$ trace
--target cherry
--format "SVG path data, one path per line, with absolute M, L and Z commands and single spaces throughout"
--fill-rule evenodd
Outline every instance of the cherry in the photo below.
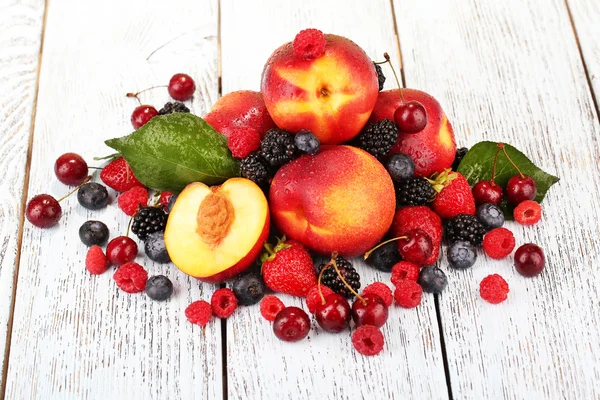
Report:
M 179 73 L 174 75 L 170 80 L 168 87 L 168 91 L 170 96 L 174 99 L 180 101 L 185 101 L 192 97 L 194 92 L 196 88 L 194 80 L 188 75 L 183 73 Z
M 415 100 L 407 102 L 396 109 L 394 116 L 395 123 L 398 127 L 400 132 L 413 134 L 422 131 L 427 124 L 428 119 L 426 110 L 423 104 Z
M 523 276 L 528 277 L 533 277 L 541 273 L 545 266 L 545 256 L 543 250 L 535 244 L 529 243 L 521 246 L 517 249 L 514 256 L 515 266 L 516 270 Z
M 131 118 L 131 122 L 133 126 L 136 130 L 144 125 L 154 117 L 159 114 L 155 107 L 148 105 L 141 105 L 136 107 L 133 112 Z
M 67 185 L 77 186 L 84 181 L 88 174 L 88 167 L 86 162 L 80 155 L 73 153 L 65 153 L 56 160 L 54 167 L 54 171 L 59 181 Z
M 351 316 L 351 311 L 349 303 L 342 295 L 335 293 L 326 296 L 324 304 L 319 304 L 316 309 L 315 316 L 318 324 L 326 331 L 332 333 L 339 333 L 348 327 Z
M 41 228 L 49 228 L 55 226 L 58 222 L 62 214 L 62 209 L 58 201 L 50 195 L 46 194 L 41 194 L 33 197 L 28 203 L 26 207 L 26 216 L 29 222 L 30 222 L 35 226 Z
M 125 264 L 134 260 L 138 253 L 138 246 L 132 239 L 126 236 L 120 236 L 111 240 L 108 244 L 106 250 L 106 255 L 108 260 L 112 265 L 117 266 Z
M 310 319 L 305 311 L 297 307 L 286 307 L 277 314 L 273 323 L 273 330 L 277 338 L 283 341 L 292 342 L 298 341 L 304 338 L 308 335 L 310 328 Z
M 503 191 L 501 187 L 497 184 L 492 181 L 484 180 L 476 183 L 473 187 L 472 192 L 477 206 L 483 204 L 490 203 L 499 206 L 502 200 L 503 196 Z
M 362 299 L 356 299 L 352 306 L 352 317 L 357 327 L 363 325 L 372 325 L 378 327 L 378 328 L 384 325 L 388 317 L 388 307 L 380 296 L 372 293 L 362 295 Z
M 415 229 L 407 232 L 405 236 L 399 239 L 398 246 L 400 254 L 404 260 L 412 263 L 419 264 L 429 258 L 433 250 L 433 244 L 431 238 L 427 233 L 420 229 Z
M 537 193 L 537 186 L 535 181 L 530 176 L 524 175 L 515 175 L 509 179 L 506 189 L 506 195 L 509 203 L 515 206 L 526 200 L 535 200 Z

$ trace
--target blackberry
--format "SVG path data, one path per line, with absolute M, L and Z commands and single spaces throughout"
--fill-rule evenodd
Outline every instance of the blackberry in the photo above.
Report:
M 429 181 L 422 177 L 416 177 L 397 183 L 396 188 L 396 196 L 397 206 L 401 207 L 404 206 L 412 206 L 425 205 L 433 200 L 436 194 L 435 190 Z
M 484 234 L 487 233 L 485 229 L 475 216 L 467 214 L 460 214 L 449 221 L 446 227 L 446 235 L 449 242 L 454 243 L 461 240 L 469 243 L 474 246 L 478 246 L 482 243 Z
M 343 283 L 332 265 L 328 265 L 326 270 L 324 271 L 320 282 L 331 289 L 336 293 L 348 298 L 353 296 L 349 289 Z M 356 271 L 351 262 L 341 256 L 337 256 L 336 260 L 336 264 L 340 272 L 346 281 L 356 292 L 361 288 L 360 280 L 360 276 Z M 322 264 L 319 269 L 320 272 L 327 264 Z
M 261 145 L 261 153 L 265 160 L 272 166 L 279 166 L 287 163 L 293 160 L 297 154 L 297 149 L 295 145 L 294 136 L 285 130 L 277 129 L 271 129 L 266 133 Z
M 161 208 L 155 207 L 141 207 L 134 217 L 131 227 L 131 231 L 137 235 L 140 240 L 145 241 L 149 234 L 156 232 L 162 231 L 166 228 L 167 216 Z
M 457 149 L 456 152 L 455 158 L 451 168 L 452 168 L 452 172 L 457 170 L 460 163 L 468 151 L 468 148 L 464 147 Z
M 386 78 L 383 73 L 382 69 L 380 65 L 374 63 L 374 66 L 378 77 L 379 91 L 382 91 L 386 80 Z
M 159 111 L 159 115 L 165 115 L 175 113 L 190 113 L 190 109 L 186 107 L 184 103 L 178 102 L 167 102 Z
M 260 186 L 268 184 L 269 178 L 269 170 L 267 162 L 258 151 L 256 151 L 251 153 L 246 157 L 241 160 L 240 165 L 242 176 L 254 182 Z
M 357 137 L 358 147 L 359 147 L 373 155 L 381 161 L 388 155 L 392 147 L 396 142 L 398 138 L 398 129 L 394 122 L 388 119 L 383 119 L 375 123 L 369 123 Z

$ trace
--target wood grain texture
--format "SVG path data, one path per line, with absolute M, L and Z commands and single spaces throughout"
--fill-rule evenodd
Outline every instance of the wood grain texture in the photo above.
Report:
M 37 75 L 44 9 L 44 0 L 15 1 L 0 2 L 0 80 L 0 172 L 0 248 L 0 395 L 2 395 L 4 358 L 6 351 L 7 335 L 12 307 L 14 276 L 18 251 L 20 219 L 24 181 L 26 173 L 26 162 L 30 136 L 30 131 L 35 100 Z
M 447 393 L 433 296 L 424 296 L 424 302 L 415 310 L 407 310 L 392 306 L 389 320 L 382 330 L 386 340 L 385 350 L 376 357 L 365 357 L 355 352 L 352 346 L 349 331 L 336 335 L 325 333 L 314 323 L 307 340 L 293 344 L 281 342 L 274 335 L 270 324 L 261 317 L 257 306 L 243 308 L 232 318 L 227 321 L 227 351 L 228 391 L 230 399 L 303 399 L 316 397 L 326 399 L 354 399 L 365 398 L 378 399 L 423 398 L 440 399 L 447 398 Z M 382 60 L 385 50 L 398 62 L 398 53 L 389 1 L 322 1 L 286 2 L 267 0 L 244 2 L 227 0 L 221 2 L 222 87 L 224 93 L 242 89 L 259 90 L 261 72 L 265 62 L 272 52 L 302 29 L 315 27 L 324 31 L 346 36 L 364 48 L 372 58 Z M 356 265 L 364 285 L 381 279 L 389 284 L 389 274 L 379 273 L 357 261 Z M 285 304 L 306 307 L 300 299 L 280 295 Z M 387 88 L 396 87 L 391 75 L 386 83 Z
M 476 266 L 467 271 L 453 271 L 443 262 L 450 284 L 439 300 L 454 399 L 493 398 L 600 399 L 600 335 L 596 327 L 600 321 L 600 310 L 597 294 L 600 290 L 598 225 L 600 221 L 600 186 L 598 138 L 600 128 L 564 2 L 480 1 L 425 1 L 420 2 L 394 1 L 407 85 L 427 91 L 440 100 L 453 124 L 459 145 L 470 146 L 481 140 L 506 141 L 523 150 L 537 164 L 560 177 L 561 181 L 551 190 L 543 205 L 543 221 L 534 227 L 521 227 L 514 223 L 506 224 L 515 234 L 518 243 L 535 242 L 544 249 L 547 259 L 546 270 L 537 278 L 523 278 L 512 268 L 513 257 L 498 262 L 487 258 L 481 251 Z M 500 305 L 487 304 L 479 296 L 479 281 L 492 272 L 503 275 L 511 287 L 508 300 Z
M 98 212 L 85 211 L 73 196 L 62 202 L 63 216 L 58 226 L 44 231 L 25 224 L 6 392 L 6 399 L 194 399 L 222 398 L 221 333 L 219 321 L 212 322 L 204 329 L 190 325 L 184 315 L 184 309 L 192 301 L 209 297 L 215 288 L 185 276 L 172 265 L 153 264 L 141 254 L 137 259 L 153 275 L 161 273 L 170 276 L 177 290 L 167 303 L 153 302 L 143 294 L 130 295 L 118 290 L 112 278 L 113 270 L 93 278 L 83 268 L 87 248 L 78 240 L 78 228 L 87 219 L 97 219 L 107 222 L 113 238 L 125 232 L 128 219 L 116 206 L 115 192 L 111 191 L 111 206 Z M 62 0 L 49 2 L 29 187 L 30 196 L 44 192 L 59 196 L 69 190 L 55 179 L 52 167 L 57 156 L 67 151 L 76 151 L 93 165 L 99 165 L 91 158 L 112 153 L 102 140 L 131 133 L 130 115 L 137 103 L 124 93 L 167 82 L 174 72 L 187 72 L 195 78 L 199 90 L 190 106 L 196 114 L 202 114 L 218 97 L 217 1 L 176 1 L 168 3 L 112 0 L 96 3 Z M 142 100 L 160 108 L 169 98 L 165 88 L 143 94 Z

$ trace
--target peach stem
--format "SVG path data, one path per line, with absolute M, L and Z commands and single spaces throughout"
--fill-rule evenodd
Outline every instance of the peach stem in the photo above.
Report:
M 337 264 L 335 260 L 337 257 L 337 253 L 333 252 L 336 256 L 334 258 L 332 253 L 332 255 L 331 264 L 334 268 L 340 279 L 343 283 L 351 292 L 352 293 L 365 305 L 367 304 L 365 300 L 348 284 L 342 275 L 337 266 Z
M 514 167 L 518 172 L 520 174 L 521 178 L 524 178 L 524 175 L 518 167 L 513 161 L 508 154 L 503 143 L 498 143 L 498 147 L 503 150 L 504 153 L 507 158 Z
M 403 239 L 407 239 L 410 237 L 406 236 L 401 236 L 399 237 L 393 238 L 383 242 L 379 244 L 370 250 L 365 253 L 364 257 L 365 261 L 370 256 L 372 252 L 384 245 L 392 242 L 398 240 Z
M 59 202 L 60 202 L 72 194 L 76 191 L 77 191 L 85 184 L 91 180 L 91 176 L 88 176 L 83 182 L 74 189 L 56 201 Z
M 401 85 L 395 70 L 392 63 L 391 62 L 389 54 L 385 51 L 384 56 L 384 57 L 392 70 L 393 73 L 398 86 L 402 103 L 403 104 L 405 104 L 405 100 L 403 96 L 402 89 L 403 89 L 402 85 Z

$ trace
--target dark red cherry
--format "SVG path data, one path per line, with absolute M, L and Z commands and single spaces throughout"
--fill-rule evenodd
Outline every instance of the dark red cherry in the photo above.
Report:
M 62 214 L 61 206 L 55 198 L 47 194 L 39 194 L 30 199 L 26 207 L 26 216 L 29 222 L 30 222 L 35 226 L 41 228 L 49 228 L 57 224 Z
M 54 167 L 54 171 L 59 181 L 67 185 L 76 186 L 82 183 L 88 175 L 88 167 L 86 162 L 80 155 L 73 153 L 65 153 L 56 160 Z
M 273 330 L 277 338 L 283 341 L 292 342 L 298 341 L 306 337 L 310 330 L 310 319 L 305 311 L 297 307 L 286 307 L 277 314 L 273 323 Z
M 348 327 L 351 316 L 351 311 L 349 303 L 342 295 L 335 293 L 328 295 L 325 299 L 325 304 L 319 304 L 316 309 L 315 316 L 317 322 L 325 331 L 333 333 L 339 333 Z
M 524 175 L 516 175 L 511 177 L 507 184 L 506 191 L 507 200 L 511 204 L 515 206 L 526 200 L 535 200 L 537 193 L 537 186 L 535 181 L 530 176 Z
M 378 328 L 384 325 L 388 317 L 388 308 L 383 299 L 379 296 L 375 294 L 370 293 L 368 294 L 362 295 L 362 300 L 357 298 L 352 305 L 352 317 L 357 327 L 363 325 L 372 325 L 378 327 Z
M 138 246 L 132 239 L 126 236 L 120 236 L 111 240 L 108 244 L 106 250 L 106 256 L 111 265 L 118 266 L 125 264 L 134 260 L 138 253 Z
M 131 118 L 131 122 L 133 126 L 136 130 L 144 125 L 154 117 L 159 114 L 155 107 L 148 105 L 141 105 L 136 107 L 133 112 Z
M 394 120 L 401 133 L 417 133 L 423 130 L 427 124 L 428 118 L 426 110 L 423 104 L 415 100 L 411 100 L 397 108 L 394 114 Z
M 170 80 L 168 87 L 168 91 L 170 96 L 174 99 L 180 101 L 185 101 L 191 98 L 196 88 L 194 80 L 188 75 L 182 73 L 178 73 L 173 76 Z
M 535 244 L 530 243 L 520 246 L 516 251 L 514 257 L 515 268 L 522 276 L 529 277 L 533 277 L 541 273 L 545 266 L 545 256 L 543 250 Z
M 499 206 L 502 200 L 503 196 L 503 191 L 501 187 L 497 184 L 487 180 L 483 180 L 476 183 L 473 187 L 472 191 L 475 201 L 476 205 L 479 205 L 489 203 Z
M 407 237 L 399 239 L 398 244 L 398 249 L 403 260 L 417 264 L 419 264 L 429 258 L 433 250 L 433 244 L 431 238 L 427 233 L 420 229 L 409 230 L 405 235 Z

